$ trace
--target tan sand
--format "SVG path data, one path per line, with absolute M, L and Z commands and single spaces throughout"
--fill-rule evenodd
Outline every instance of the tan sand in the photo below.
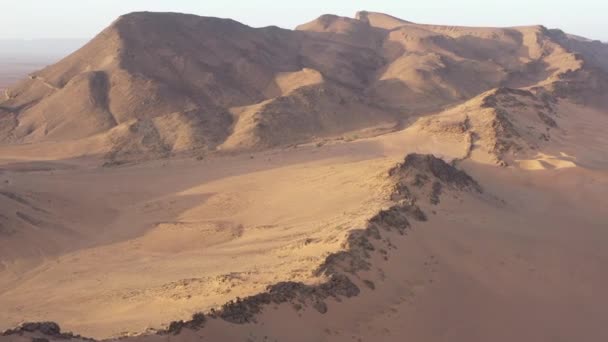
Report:
M 0 106 L 0 252 L 0 331 L 28 321 L 56 321 L 65 330 L 99 339 L 130 335 L 128 341 L 539 341 L 606 341 L 607 262 L 608 124 L 606 67 L 602 60 L 607 48 L 539 26 L 512 28 L 474 28 L 416 24 L 378 13 L 360 12 L 355 19 L 326 15 L 293 31 L 249 28 L 234 21 L 183 15 L 138 13 L 124 16 L 78 52 L 13 87 Z M 33 336 L 51 340 L 80 339 L 55 332 L 49 324 L 0 336 L 0 341 L 30 342 Z M 428 164 L 394 166 L 410 153 L 431 154 L 451 164 L 420 156 Z M 242 51 L 266 52 L 272 63 L 243 56 Z M 215 47 L 202 63 L 191 63 L 208 46 Z M 200 310 L 208 318 L 181 324 Z M 177 36 L 165 27 L 183 28 L 187 35 Z M 200 41 L 196 32 L 212 32 Z M 128 60 L 145 55 L 138 65 Z

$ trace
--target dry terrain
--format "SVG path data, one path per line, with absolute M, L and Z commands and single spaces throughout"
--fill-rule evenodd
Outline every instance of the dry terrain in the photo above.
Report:
M 124 338 L 130 342 L 177 341 L 608 341 L 606 329 L 608 240 L 608 46 L 544 27 L 478 28 L 416 24 L 380 13 L 360 12 L 353 18 L 325 15 L 292 31 L 274 27 L 252 28 L 231 20 L 170 13 L 134 13 L 123 16 L 74 54 L 25 78 L 0 97 L 0 326 L 0 341 L 84 340 Z

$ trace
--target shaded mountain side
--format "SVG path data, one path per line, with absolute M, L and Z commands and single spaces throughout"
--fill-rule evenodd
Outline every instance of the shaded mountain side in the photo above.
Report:
M 299 88 L 288 94 L 251 106 L 244 107 L 234 110 L 237 114 L 236 123 L 233 132 L 221 147 L 224 149 L 260 148 L 305 142 L 314 137 L 324 137 L 373 126 L 385 122 L 395 122 L 397 117 L 376 105 L 363 95 L 346 88 L 326 83 Z
M 468 156 L 474 155 L 484 160 L 489 160 L 504 165 L 510 163 L 514 158 L 536 153 L 542 145 L 549 141 L 553 132 L 560 129 L 558 123 L 557 108 L 559 104 L 558 98 L 542 88 L 538 88 L 533 91 L 508 88 L 501 88 L 485 93 L 462 104 L 432 116 L 426 117 L 415 123 L 423 130 L 440 136 L 445 135 L 459 138 L 469 144 Z
M 367 23 L 358 19 L 341 17 L 336 15 L 326 14 L 310 22 L 297 26 L 295 30 L 310 37 L 316 37 L 341 43 L 357 46 L 363 48 L 376 49 L 381 47 L 386 34 L 385 30 L 378 28 L 372 27 Z
M 572 52 L 580 54 L 589 64 L 595 67 L 601 68 L 604 72 L 608 72 L 608 44 L 596 40 L 592 40 L 568 34 L 558 29 L 552 29 L 547 31 L 552 39 L 565 48 Z
M 376 285 L 365 277 L 365 272 L 379 266 L 390 258 L 390 251 L 398 247 L 391 241 L 404 238 L 414 221 L 427 221 L 427 216 L 421 208 L 428 206 L 421 201 L 427 197 L 438 199 L 442 196 L 478 196 L 482 191 L 476 181 L 463 171 L 432 155 L 411 154 L 406 156 L 403 162 L 390 169 L 386 176 L 388 191 L 392 204 L 369 219 L 364 229 L 351 229 L 342 246 L 342 250 L 329 255 L 313 273 L 323 278 L 320 283 L 311 285 L 292 281 L 281 282 L 268 286 L 265 292 L 225 303 L 219 309 L 204 313 L 195 313 L 190 321 L 175 321 L 170 323 L 167 329 L 147 332 L 159 335 L 179 335 L 187 329 L 197 330 L 204 329 L 206 324 L 214 320 L 221 320 L 231 324 L 256 323 L 256 318 L 261 312 L 279 304 L 289 303 L 293 309 L 298 311 L 305 307 L 310 307 L 320 314 L 326 314 L 330 309 L 328 302 L 333 299 L 341 301 L 364 294 L 364 291 L 373 291 Z M 24 323 L 15 328 L 4 331 L 0 337 L 46 338 L 52 340 L 94 340 L 70 333 L 62 332 L 59 325 L 53 322 L 39 322 L 35 323 Z M 418 184 L 420 177 L 433 184 L 432 190 Z M 417 190 L 404 195 L 404 191 L 408 186 Z M 440 184 L 443 188 L 442 192 L 437 192 L 435 184 Z M 145 334 L 134 338 L 145 338 Z
M 11 138 L 23 142 L 33 142 L 45 139 L 52 140 L 75 139 L 87 137 L 96 133 L 107 130 L 116 125 L 116 121 L 108 105 L 108 98 L 109 82 L 105 73 L 101 71 L 79 73 L 62 89 L 61 93 L 54 92 L 45 97 L 44 101 L 39 102 L 34 108 L 25 108 L 19 112 L 17 126 L 14 130 Z M 70 120 L 66 120 L 64 112 L 73 113 Z M 44 121 L 40 122 L 42 114 Z
M 82 48 L 59 62 L 35 73 L 6 92 L 0 103 L 0 142 L 14 144 L 56 141 L 80 141 L 95 137 L 107 143 L 103 148 L 111 159 L 153 158 L 192 149 L 214 150 L 219 146 L 228 149 L 264 148 L 285 145 L 380 124 L 390 120 L 395 122 L 458 104 L 494 88 L 544 87 L 557 96 L 569 96 L 591 104 L 606 103 L 606 45 L 537 26 L 505 28 L 477 28 L 416 24 L 379 13 L 361 12 L 354 18 L 324 15 L 291 31 L 274 27 L 252 28 L 232 20 L 173 13 L 138 12 L 122 16 Z M 163 133 L 165 126 L 185 131 Z
M 586 66 L 582 68 L 568 71 L 558 75 L 554 81 L 543 87 L 556 97 L 564 99 L 583 105 L 602 109 L 608 107 L 608 72 L 598 67 L 588 67 Z
M 18 124 L 17 115 L 13 112 L 7 109 L 0 107 L 0 136 L 4 141 L 8 141 L 13 140 L 12 136 L 14 131 Z
M 392 201 L 402 201 L 410 203 L 415 203 L 420 199 L 427 199 L 431 204 L 435 205 L 439 204 L 441 196 L 445 190 L 456 190 L 467 191 L 475 193 L 482 193 L 483 189 L 474 179 L 465 172 L 456 168 L 451 164 L 446 163 L 443 159 L 438 158 L 433 155 L 409 154 L 405 158 L 403 163 L 400 163 L 389 171 L 389 175 L 395 183 L 391 197 Z
M 390 30 L 396 28 L 405 24 L 411 24 L 411 22 L 391 16 L 386 14 L 376 12 L 362 11 L 358 11 L 355 16 L 356 19 L 369 25 L 375 27 Z
M 225 135 L 233 121 L 229 113 L 223 111 L 209 115 L 198 110 L 183 112 L 177 112 L 148 119 L 131 120 L 113 128 L 100 137 L 111 147 L 105 156 L 107 160 L 105 165 L 109 166 L 122 163 L 126 161 L 134 161 L 166 157 L 175 152 L 200 149 L 207 150 L 213 149 L 226 139 Z
M 406 24 L 390 32 L 385 47 L 385 54 L 392 58 L 392 62 L 383 70 L 378 82 L 371 88 L 372 93 L 390 103 L 397 104 L 406 110 L 417 112 L 431 109 L 435 110 L 450 104 L 468 99 L 490 89 L 503 86 L 512 87 L 526 87 L 542 84 L 566 72 L 582 68 L 583 64 L 577 56 L 557 44 L 546 34 L 547 30 L 541 26 L 506 28 L 472 28 Z

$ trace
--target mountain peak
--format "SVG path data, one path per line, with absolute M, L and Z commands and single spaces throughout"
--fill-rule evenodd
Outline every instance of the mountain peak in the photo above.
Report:
M 223 28 L 230 27 L 246 27 L 248 26 L 231 19 L 212 17 L 208 17 L 176 12 L 155 12 L 141 11 L 128 13 L 121 16 L 114 21 L 110 27 L 121 29 L 133 27 L 140 30 L 144 28 L 163 31 L 167 30 L 171 30 L 175 27 L 192 30 L 196 29 L 207 28 L 211 29 L 217 27 Z
M 363 11 L 358 11 L 355 16 L 356 19 L 367 23 L 371 26 L 379 28 L 387 29 L 391 29 L 408 24 L 412 24 L 413 23 L 408 21 L 386 14 L 377 12 Z
M 325 15 L 298 27 L 298 31 L 252 28 L 233 20 L 167 12 L 135 12 L 123 15 L 82 48 L 55 64 L 35 73 L 7 91 L 0 106 L 12 115 L 0 125 L 0 140 L 12 143 L 62 141 L 104 136 L 107 141 L 99 146 L 113 158 L 146 148 L 154 152 L 178 151 L 199 148 L 264 148 L 340 134 L 369 126 L 401 119 L 400 115 L 417 115 L 468 99 L 501 85 L 517 87 L 541 85 L 574 75 L 563 72 L 582 68 L 576 52 L 592 65 L 608 70 L 605 57 L 608 52 L 603 46 L 561 35 L 556 38 L 547 37 L 541 27 L 504 29 L 419 25 L 382 13 L 361 11 L 353 18 Z M 574 94 L 576 83 L 560 82 L 561 94 Z M 178 138 L 172 133 L 182 126 L 184 134 Z M 585 80 L 586 74 L 576 74 L 578 80 Z

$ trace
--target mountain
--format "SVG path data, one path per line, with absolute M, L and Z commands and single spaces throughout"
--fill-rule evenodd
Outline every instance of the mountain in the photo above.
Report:
M 33 73 L 26 79 L 5 92 L 0 104 L 3 114 L 0 140 L 5 144 L 56 142 L 69 144 L 73 156 L 93 151 L 113 161 L 160 157 L 183 151 L 247 150 L 283 146 L 339 135 L 375 126 L 398 125 L 417 116 L 465 101 L 496 87 L 530 88 L 542 87 L 559 97 L 577 97 L 580 101 L 605 103 L 608 47 L 604 44 L 586 40 L 540 26 L 505 28 L 475 28 L 416 24 L 380 13 L 360 12 L 353 18 L 324 15 L 291 31 L 274 27 L 252 28 L 232 20 L 173 13 L 138 12 L 122 16 L 79 50 L 55 64 Z
M 606 319 L 608 271 L 606 196 L 608 191 L 608 45 L 541 26 L 482 28 L 419 24 L 380 13 L 361 11 L 353 19 L 326 14 L 291 31 L 274 27 L 252 28 L 232 20 L 173 13 L 133 13 L 122 16 L 82 48 L 58 62 L 32 74 L 0 95 L 0 329 L 0 342 L 105 341 L 147 342 L 228 341 L 607 341 Z

